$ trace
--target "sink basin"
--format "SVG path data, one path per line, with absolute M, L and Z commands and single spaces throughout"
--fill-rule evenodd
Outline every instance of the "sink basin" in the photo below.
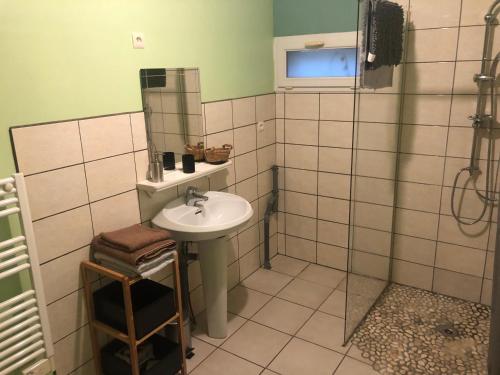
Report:
M 253 214 L 253 209 L 247 201 L 239 196 L 227 193 L 210 191 L 205 194 L 209 200 L 199 202 L 199 207 L 186 206 L 183 196 L 169 203 L 156 215 L 152 221 L 154 225 L 169 230 L 177 241 L 193 241 L 198 242 L 198 255 L 201 270 L 207 319 L 208 336 L 215 338 L 223 338 L 227 336 L 227 269 L 228 239 L 224 236 L 234 231 L 249 221 Z
M 170 231 L 175 238 L 180 241 L 201 241 L 210 240 L 225 236 L 247 222 L 253 216 L 253 210 L 250 204 L 244 199 L 239 196 L 233 194 L 210 191 L 205 194 L 209 199 L 207 201 L 201 202 L 199 207 L 187 206 L 186 207 L 183 196 L 167 204 L 161 212 L 156 215 L 152 221 L 156 226 L 164 228 Z

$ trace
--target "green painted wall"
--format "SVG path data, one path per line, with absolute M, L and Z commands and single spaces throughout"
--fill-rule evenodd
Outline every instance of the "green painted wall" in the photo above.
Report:
M 284 36 L 308 34 L 340 32 L 353 31 L 357 30 L 357 6 L 358 2 L 355 0 L 274 0 L 274 36 Z
M 139 110 L 141 103 L 138 74 L 140 67 L 199 67 L 201 72 L 202 100 L 207 101 L 260 94 L 273 91 L 273 60 L 272 56 L 273 26 L 272 0 L 144 0 L 140 1 L 102 0 L 75 0 L 71 1 L 51 0 L 0 0 L 0 99 L 0 176 L 6 176 L 14 171 L 8 128 L 13 125 L 68 119 Z M 146 48 L 142 50 L 132 50 L 131 34 L 134 30 L 144 32 Z M 17 285 L 15 281 L 0 284 L 0 297 Z M 0 239 L 8 236 L 8 224 L 0 218 Z
M 272 0 L 144 0 L 140 1 L 100 0 L 75 0 L 71 1 L 49 0 L 0 0 L 0 46 L 2 57 L 0 61 L 0 96 L 2 100 L 0 115 L 0 177 L 13 171 L 7 128 L 13 125 L 73 118 L 141 109 L 138 75 L 140 67 L 199 67 L 201 71 L 202 97 L 205 101 L 265 93 L 273 90 L 272 38 L 273 34 Z M 131 44 L 131 31 L 144 31 L 146 46 L 145 50 L 133 50 Z

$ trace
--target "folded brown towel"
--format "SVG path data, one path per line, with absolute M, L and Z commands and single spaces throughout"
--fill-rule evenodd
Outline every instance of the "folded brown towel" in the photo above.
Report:
M 111 232 L 106 232 L 101 234 L 102 241 L 106 243 L 111 247 L 127 252 L 133 252 L 137 250 L 142 249 L 157 242 L 166 240 L 172 237 L 167 230 L 150 228 L 139 224 L 134 225 Z
M 102 240 L 102 235 L 94 237 L 91 243 L 91 252 L 100 252 L 135 266 L 143 262 L 151 259 L 169 251 L 175 250 L 176 246 L 176 241 L 171 239 L 156 242 L 133 252 L 126 252 L 112 247 L 106 242 Z

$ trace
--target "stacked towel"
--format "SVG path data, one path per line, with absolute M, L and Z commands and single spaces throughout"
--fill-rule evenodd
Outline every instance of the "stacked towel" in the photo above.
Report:
M 171 237 L 170 232 L 163 230 L 150 228 L 140 225 L 134 225 L 132 226 L 111 232 L 102 233 L 94 238 L 91 243 L 91 249 L 94 259 L 99 263 L 104 265 L 109 268 L 130 276 L 135 276 L 139 275 L 145 278 L 148 278 L 168 265 L 172 261 L 171 252 L 176 249 L 176 243 Z

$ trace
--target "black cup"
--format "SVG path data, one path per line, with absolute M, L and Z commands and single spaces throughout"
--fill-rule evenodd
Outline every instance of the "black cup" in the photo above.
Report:
M 175 170 L 175 156 L 174 152 L 164 152 L 163 155 L 163 166 L 164 170 Z
M 190 154 L 185 154 L 181 156 L 183 157 L 182 158 L 183 172 L 186 173 L 194 173 L 195 171 L 195 162 L 194 155 Z

